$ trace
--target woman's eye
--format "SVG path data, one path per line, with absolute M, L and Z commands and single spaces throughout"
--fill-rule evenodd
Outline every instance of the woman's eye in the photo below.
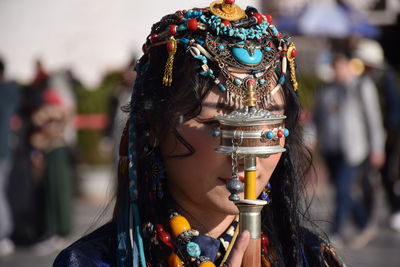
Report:
M 220 124 L 218 120 L 214 119 L 196 119 L 196 121 L 202 124 L 210 126 L 214 126 L 216 127 L 220 125 L 218 124 Z

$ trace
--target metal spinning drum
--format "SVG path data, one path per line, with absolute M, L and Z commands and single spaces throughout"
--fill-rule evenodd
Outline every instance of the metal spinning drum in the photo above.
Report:
M 233 162 L 232 179 L 227 183 L 227 187 L 231 194 L 229 199 L 233 201 L 239 210 L 239 221 L 240 233 L 247 229 L 250 233 L 250 242 L 243 259 L 242 266 L 247 267 L 254 267 L 261 266 L 261 211 L 263 207 L 267 202 L 263 200 L 257 200 L 256 187 L 257 174 L 256 173 L 256 158 L 259 157 L 265 158 L 273 154 L 284 152 L 286 149 L 280 146 L 280 138 L 288 136 L 288 130 L 281 128 L 286 117 L 285 115 L 275 114 L 266 110 L 256 108 L 256 100 L 254 88 L 256 83 L 251 79 L 246 81 L 247 92 L 244 109 L 236 110 L 229 114 L 219 115 L 215 117 L 220 122 L 220 128 L 216 133 L 220 138 L 220 144 L 215 150 L 215 152 L 232 155 Z M 245 178 L 244 187 L 237 174 L 237 161 L 235 170 L 235 161 L 239 158 L 244 158 L 244 168 Z M 244 199 L 240 199 L 239 194 L 244 188 Z

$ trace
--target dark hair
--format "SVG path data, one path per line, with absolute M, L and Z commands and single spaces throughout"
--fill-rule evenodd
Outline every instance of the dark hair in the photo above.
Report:
M 186 146 L 191 153 L 177 156 L 189 156 L 195 152 L 190 144 L 176 131 L 176 127 L 182 122 L 195 117 L 200 114 L 204 97 L 214 87 L 211 79 L 198 75 L 199 65 L 185 49 L 178 49 L 175 56 L 173 72 L 173 81 L 170 87 L 162 85 L 165 63 L 168 56 L 164 45 L 152 47 L 138 62 L 138 75 L 135 84 L 131 107 L 136 118 L 138 165 L 139 206 L 146 207 L 143 212 L 151 213 L 151 200 L 148 193 L 151 189 L 147 180 L 152 169 L 146 156 L 150 153 L 144 148 L 156 149 L 168 131 L 172 131 L 180 142 Z M 300 109 L 298 98 L 289 80 L 283 86 L 285 101 L 286 128 L 290 129 L 291 133 L 287 139 L 285 146 L 288 152 L 284 152 L 271 178 L 273 200 L 268 212 L 264 208 L 263 221 L 264 226 L 270 229 L 278 246 L 277 253 L 279 265 L 296 266 L 301 263 L 302 235 L 300 224 L 300 191 L 302 180 L 310 161 L 310 157 L 302 143 L 301 130 L 299 123 Z M 124 174 L 118 184 L 116 207 L 114 214 L 114 220 L 122 201 L 127 201 L 128 176 Z M 152 34 L 158 33 L 169 25 L 176 23 L 174 15 L 167 15 L 159 22 L 153 25 Z M 189 39 L 204 39 L 205 33 L 194 32 L 189 34 L 185 33 L 185 37 Z
M 5 64 L 3 60 L 0 58 L 0 75 L 1 77 L 4 73 L 5 68 Z

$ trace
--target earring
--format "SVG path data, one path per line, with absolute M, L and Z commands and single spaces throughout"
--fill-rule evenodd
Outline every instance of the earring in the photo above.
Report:
M 265 200 L 268 203 L 266 204 L 270 204 L 272 200 L 271 199 L 270 195 L 271 191 L 271 187 L 272 188 L 270 183 L 268 181 L 268 183 L 265 187 L 262 193 L 261 194 L 261 199 Z

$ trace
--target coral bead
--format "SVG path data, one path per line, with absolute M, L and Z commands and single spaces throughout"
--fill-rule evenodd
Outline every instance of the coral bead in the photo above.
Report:
M 168 267 L 183 267 L 184 265 L 183 263 L 178 256 L 174 253 L 170 254 L 167 261 L 168 261 Z
M 254 80 L 249 80 L 248 79 L 247 84 L 251 86 L 255 86 L 256 84 Z
M 236 2 L 233 0 L 225 0 L 224 2 L 227 4 L 233 4 Z
M 198 27 L 197 23 L 197 19 L 193 18 L 194 19 L 191 19 L 187 21 L 187 25 L 188 29 L 192 31 L 196 31 Z
M 280 128 L 277 132 L 277 137 L 279 138 L 283 137 L 284 134 L 282 130 Z
M 152 34 L 150 37 L 150 39 L 151 43 L 155 43 L 157 41 L 158 37 L 158 35 L 156 34 Z
M 291 57 L 294 57 L 292 58 L 296 57 L 297 53 L 296 49 L 293 49 L 291 53 Z
M 158 238 L 165 244 L 170 247 L 173 248 L 174 248 L 173 244 L 171 242 L 171 236 L 168 232 L 164 231 L 164 229 L 162 225 L 158 224 L 157 226 L 156 224 L 156 229 Z
M 169 30 L 170 35 L 175 35 L 177 32 L 177 25 L 170 25 Z
M 174 50 L 175 48 L 175 44 L 174 43 L 169 41 L 167 44 L 167 47 L 166 48 L 168 52 L 170 52 Z
M 176 237 L 183 232 L 191 229 L 191 227 L 187 219 L 182 216 L 178 215 L 170 219 L 169 223 L 170 225 L 170 227 L 173 233 Z
M 215 264 L 214 263 L 210 261 L 207 261 L 202 263 L 197 267 L 215 267 Z
M 261 14 L 259 13 L 253 13 L 255 14 L 251 15 L 257 19 L 257 24 L 260 24 L 263 20 L 263 18 Z
M 225 20 L 224 21 L 223 19 L 222 24 L 227 27 L 231 27 L 232 26 L 230 22 L 231 21 Z
M 269 245 L 269 238 L 264 234 L 261 235 L 261 240 L 262 248 L 267 251 L 268 251 Z
M 268 14 L 265 15 L 265 16 L 269 24 L 271 24 L 273 21 L 272 16 Z

